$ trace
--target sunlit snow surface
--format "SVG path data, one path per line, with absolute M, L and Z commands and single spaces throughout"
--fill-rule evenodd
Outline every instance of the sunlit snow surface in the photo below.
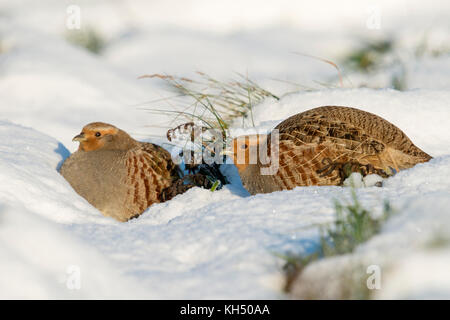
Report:
M 332 221 L 334 214 L 333 201 L 349 199 L 350 189 L 338 187 L 300 187 L 290 191 L 251 196 L 242 188 L 235 166 L 226 164 L 224 172 L 233 183 L 216 192 L 195 188 L 169 202 L 153 205 L 140 217 L 127 223 L 119 223 L 102 215 L 74 192 L 57 171 L 58 166 L 78 146 L 70 140 L 86 124 L 93 121 L 109 122 L 129 132 L 137 139 L 163 142 L 168 119 L 136 108 L 142 103 L 170 95 L 154 82 L 135 79 L 142 74 L 164 72 L 185 75 L 201 69 L 228 79 L 236 71 L 253 75 L 270 89 L 281 93 L 288 91 L 288 87 L 268 78 L 295 80 L 299 83 L 321 81 L 335 75 L 335 69 L 325 64 L 290 53 L 298 51 L 333 59 L 356 39 L 349 30 L 359 30 L 363 36 L 377 35 L 365 29 L 365 4 L 353 7 L 353 11 L 322 12 L 323 2 L 307 8 L 317 15 L 304 13 L 301 6 L 273 4 L 251 18 L 241 14 L 234 18 L 212 19 L 212 13 L 224 8 L 212 7 L 211 1 L 198 1 L 188 10 L 179 1 L 174 7 L 162 1 L 151 6 L 145 0 L 130 8 L 124 0 L 122 9 L 100 2 L 80 2 L 88 24 L 99 26 L 111 39 L 102 57 L 67 44 L 63 38 L 67 2 L 58 1 L 25 1 L 11 1 L 0 8 L 0 40 L 3 48 L 0 58 L 0 298 L 283 298 L 283 262 L 277 255 L 290 251 L 308 253 L 317 247 L 318 225 Z M 287 94 L 280 101 L 266 100 L 254 108 L 254 122 L 259 129 L 267 130 L 289 116 L 320 105 L 346 105 L 375 113 L 397 125 L 422 149 L 434 157 L 432 161 L 401 172 L 385 181 L 382 188 L 372 187 L 358 189 L 357 194 L 366 207 L 380 213 L 384 199 L 389 201 L 399 213 L 390 220 L 380 234 L 356 250 L 354 257 L 368 264 L 379 264 L 383 269 L 383 286 L 374 296 L 378 298 L 450 298 L 449 254 L 450 214 L 450 90 L 450 57 L 409 60 L 408 91 L 401 92 L 390 89 L 327 89 Z M 384 25 L 409 39 L 434 21 L 439 32 L 432 33 L 438 42 L 443 31 L 448 31 L 450 19 L 441 19 L 446 10 L 432 14 L 418 2 L 410 5 L 409 10 L 384 2 Z M 312 279 L 330 275 L 340 263 L 324 261 L 321 268 L 307 270 Z M 236 135 L 251 132 L 237 123 L 231 132 Z M 400 23 L 415 15 L 417 26 Z M 141 17 L 144 10 L 151 10 L 153 19 Z M 79 274 L 79 289 L 73 287 L 73 277 Z M 443 245 L 433 246 L 436 239 L 447 238 Z M 245 5 L 254 13 L 255 1 Z M 171 18 L 161 19 L 162 12 Z

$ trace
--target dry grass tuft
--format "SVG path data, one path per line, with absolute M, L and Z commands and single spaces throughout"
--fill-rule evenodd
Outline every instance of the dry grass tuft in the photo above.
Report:
M 138 78 L 155 78 L 163 80 L 173 89 L 178 93 L 177 97 L 181 96 L 190 97 L 192 101 L 187 107 L 183 108 L 184 111 L 171 111 L 157 110 L 160 112 L 173 112 L 182 117 L 188 122 L 194 121 L 199 122 L 208 129 L 220 129 L 226 137 L 226 132 L 229 127 L 231 122 L 237 118 L 251 118 L 253 124 L 253 119 L 252 114 L 254 105 L 269 97 L 279 100 L 279 97 L 261 87 L 255 82 L 240 74 L 237 79 L 225 82 L 216 79 L 203 72 L 196 72 L 200 79 L 196 80 L 184 77 L 177 77 L 170 75 L 154 74 L 148 75 L 144 75 Z
M 352 188 L 352 201 L 343 204 L 339 201 L 335 200 L 335 207 L 336 219 L 331 225 L 320 228 L 321 232 L 319 246 L 315 252 L 306 256 L 295 254 L 276 254 L 286 261 L 283 267 L 285 274 L 285 291 L 290 292 L 293 284 L 299 277 L 306 266 L 313 263 L 318 260 L 325 258 L 348 254 L 354 251 L 357 246 L 365 242 L 381 231 L 381 228 L 387 219 L 391 217 L 395 212 L 388 201 L 384 201 L 382 215 L 375 218 L 372 212 L 363 207 L 356 195 L 355 190 Z

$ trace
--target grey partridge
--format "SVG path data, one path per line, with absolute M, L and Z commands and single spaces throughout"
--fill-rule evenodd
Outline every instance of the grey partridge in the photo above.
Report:
M 170 153 L 161 147 L 151 143 L 145 143 L 137 141 L 124 131 L 110 124 L 99 122 L 95 122 L 85 126 L 80 134 L 74 137 L 74 141 L 80 142 L 79 149 L 68 158 L 61 167 L 60 172 L 65 179 L 70 183 L 74 190 L 105 215 L 110 216 L 120 221 L 126 221 L 139 215 L 151 205 L 168 199 L 167 194 L 175 195 L 187 189 L 180 178 L 179 169 L 172 160 Z M 174 187 L 182 190 L 176 190 L 166 191 Z
M 271 133 L 267 135 L 255 135 L 240 137 L 233 140 L 232 149 L 233 157 L 243 184 L 250 194 L 265 193 L 282 190 L 291 189 L 297 186 L 328 185 L 341 185 L 345 179 L 353 172 L 359 172 L 364 176 L 371 174 L 377 174 L 383 177 L 387 177 L 400 170 L 410 168 L 417 164 L 430 160 L 432 157 L 414 145 L 410 139 L 397 127 L 377 115 L 354 108 L 335 106 L 325 106 L 309 110 L 290 117 L 275 127 L 279 134 L 279 142 L 278 149 L 270 150 Z M 266 175 L 261 173 L 261 168 L 267 167 L 259 159 L 251 161 L 250 153 L 265 145 L 271 158 L 278 157 L 278 170 L 273 174 Z

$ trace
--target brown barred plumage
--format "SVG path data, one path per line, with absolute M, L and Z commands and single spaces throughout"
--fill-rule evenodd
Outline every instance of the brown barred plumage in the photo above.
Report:
M 82 133 L 73 139 L 80 142 L 80 148 L 67 159 L 61 167 L 60 172 L 78 193 L 105 215 L 110 216 L 120 221 L 126 221 L 139 215 L 154 203 L 164 201 L 162 195 L 168 191 L 180 177 L 178 168 L 172 161 L 170 153 L 159 146 L 149 143 L 144 143 L 136 141 L 125 132 L 109 124 L 97 122 L 84 127 Z M 179 187 L 176 191 L 182 190 Z M 172 196 L 177 195 L 171 192 Z M 188 189 L 183 187 L 183 191 Z
M 386 177 L 397 171 L 411 167 L 418 163 L 429 161 L 430 156 L 415 146 L 407 136 L 398 128 L 389 122 L 378 116 L 355 108 L 330 106 L 316 108 L 293 116 L 280 123 L 275 129 L 279 129 L 279 147 L 278 151 L 279 169 L 275 175 L 264 176 L 260 174 L 261 163 L 251 164 L 246 162 L 238 164 L 236 155 L 239 150 L 251 150 L 246 146 L 257 147 L 263 142 L 270 144 L 270 135 L 248 136 L 246 140 L 235 139 L 233 145 L 234 159 L 244 185 L 251 194 L 289 189 L 299 186 L 322 185 L 340 185 L 351 172 L 357 171 L 365 175 L 373 173 Z

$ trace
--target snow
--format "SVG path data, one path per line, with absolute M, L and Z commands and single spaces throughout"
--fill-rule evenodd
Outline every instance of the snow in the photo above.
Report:
M 308 266 L 298 280 L 294 294 L 299 298 L 304 298 L 312 293 L 322 298 L 339 298 L 341 287 L 348 288 L 349 277 L 356 277 L 357 281 L 366 280 L 370 275 L 365 273 L 367 267 L 374 265 L 381 269 L 381 289 L 375 292 L 374 297 L 381 299 L 436 299 L 449 298 L 448 278 L 443 270 L 448 270 L 448 251 L 450 224 L 450 199 L 449 195 L 450 185 L 447 179 L 441 179 L 450 173 L 450 155 L 433 159 L 425 164 L 419 164 L 413 169 L 401 171 L 393 177 L 385 180 L 382 188 L 376 187 L 357 189 L 357 195 L 366 207 L 382 212 L 380 204 L 383 199 L 388 199 L 393 206 L 396 214 L 388 220 L 381 233 L 357 248 L 354 254 L 329 258 Z M 436 281 L 440 277 L 441 281 Z
M 1 203 L 12 206 L 22 204 L 30 211 L 60 223 L 89 222 L 99 222 L 98 212 L 83 199 L 79 197 L 74 198 L 69 184 L 55 170 L 70 153 L 63 145 L 56 140 L 34 130 L 2 121 L 0 125 L 1 136 L 0 151 L 1 156 L 0 169 L 0 175 L 2 183 L 0 187 L 0 199 Z
M 343 185 L 343 186 L 348 187 L 360 188 L 365 186 L 365 183 L 363 182 L 363 178 L 360 172 L 353 172 L 348 178 L 344 180 Z
M 415 253 L 408 256 L 398 262 L 394 269 L 389 275 L 390 280 L 386 285 L 382 292 L 378 296 L 378 298 L 385 299 L 442 299 L 448 300 L 448 288 L 450 284 L 448 276 L 448 266 L 450 263 L 450 252 L 448 250 L 430 250 L 426 252 Z M 426 277 L 417 277 L 418 274 L 429 273 L 430 269 L 432 272 Z
M 450 133 L 447 126 L 450 115 L 450 58 L 447 54 L 415 58 L 408 54 L 426 33 L 429 46 L 448 47 L 448 1 L 380 2 L 382 29 L 373 31 L 366 28 L 368 1 L 338 3 L 321 1 L 305 4 L 291 1 L 245 2 L 238 5 L 215 1 L 132 1 L 119 1 L 113 5 L 107 1 L 77 1 L 82 10 L 83 24 L 97 27 L 108 43 L 101 55 L 95 55 L 64 40 L 67 1 L 3 1 L 0 10 L 0 239 L 0 298 L 89 298 L 184 298 L 269 299 L 284 298 L 281 254 L 288 252 L 310 253 L 318 246 L 318 226 L 334 219 L 334 200 L 350 198 L 350 188 L 332 187 L 300 187 L 293 190 L 252 196 L 242 187 L 235 166 L 224 165 L 224 172 L 233 183 L 216 192 L 195 188 L 168 202 L 153 205 L 139 218 L 122 224 L 104 216 L 75 193 L 57 171 L 62 162 L 78 145 L 71 140 L 85 124 L 94 121 L 111 122 L 136 138 L 166 144 L 165 131 L 173 126 L 166 116 L 147 113 L 139 108 L 151 101 L 172 95 L 155 80 L 136 78 L 144 74 L 165 73 L 191 77 L 197 69 L 224 79 L 234 78 L 234 72 L 243 73 L 283 97 L 278 101 L 267 99 L 255 107 L 253 114 L 256 128 L 243 128 L 238 120 L 231 131 L 235 135 L 268 130 L 289 116 L 320 105 L 352 106 L 377 114 L 401 128 L 416 145 L 434 157 L 431 161 L 401 172 L 383 182 L 382 189 L 375 186 L 357 189 L 358 196 L 365 207 L 379 213 L 386 198 L 399 213 L 388 221 L 381 233 L 358 248 L 354 254 L 322 261 L 305 269 L 303 280 L 333 294 L 332 285 L 322 280 L 341 272 L 336 281 L 345 281 L 355 264 L 381 266 L 383 287 L 375 293 L 375 298 L 450 298 L 450 285 L 447 270 L 449 265 L 450 197 Z M 400 40 L 396 53 L 404 57 L 408 90 L 398 91 L 386 88 L 393 70 L 388 68 L 375 76 L 362 73 L 345 73 L 344 88 L 338 88 L 336 70 L 328 64 L 291 52 L 299 52 L 337 60 L 361 38 L 369 39 L 396 35 Z M 311 92 L 299 91 L 284 80 L 319 89 Z M 332 89 L 319 85 L 314 81 L 333 82 Z M 431 246 L 438 238 L 448 239 L 438 246 Z M 72 280 L 79 270 L 80 288 Z M 384 89 L 358 88 L 362 84 Z M 160 100 L 163 108 L 172 108 L 166 101 Z
M 136 280 L 118 272 L 105 257 L 90 245 L 71 235 L 59 224 L 40 217 L 33 212 L 29 211 L 22 207 L 1 207 L 0 237 L 2 244 L 1 251 L 2 263 L 0 267 L 0 288 L 0 299 L 73 299 L 86 298 L 94 299 L 101 297 L 110 299 L 131 298 L 142 298 L 144 294 L 136 284 Z M 77 291 L 78 286 L 83 289 Z M 145 296 L 150 297 L 146 291 Z M 79 274 L 80 278 L 76 278 Z
M 364 187 L 365 186 L 367 187 L 372 186 L 382 186 L 383 180 L 379 175 L 374 174 L 370 174 L 363 178 Z

